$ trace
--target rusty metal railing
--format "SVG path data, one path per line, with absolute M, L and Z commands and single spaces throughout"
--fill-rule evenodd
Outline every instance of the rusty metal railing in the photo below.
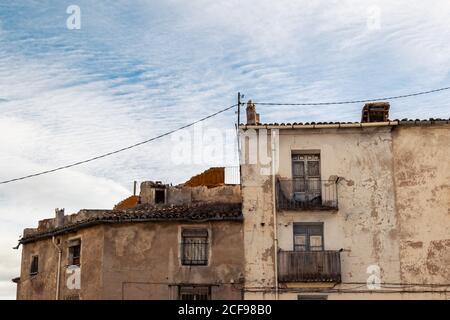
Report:
M 337 184 L 335 180 L 302 179 L 282 180 L 278 179 L 276 186 L 276 192 L 277 208 L 281 210 L 299 210 L 306 209 L 329 210 L 338 210 L 338 203 Z
M 340 251 L 280 251 L 278 254 L 278 271 L 279 282 L 341 282 L 341 274 Z

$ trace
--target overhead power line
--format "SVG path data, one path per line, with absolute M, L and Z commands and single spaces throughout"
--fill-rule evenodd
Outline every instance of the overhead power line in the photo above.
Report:
M 90 162 L 116 154 L 139 146 L 164 137 L 176 132 L 192 126 L 198 123 L 214 117 L 243 103 L 238 103 L 218 111 L 186 125 L 151 138 L 125 147 L 87 159 L 70 164 L 24 176 L 7 180 L 0 181 L 0 184 L 5 184 L 38 176 L 54 172 L 73 167 Z M 329 102 L 298 103 L 276 103 L 254 102 L 254 104 L 263 105 L 277 105 L 284 106 L 282 105 L 301 106 L 328 105 L 350 104 L 370 102 L 386 100 L 390 100 L 410 97 L 429 94 L 447 90 L 450 90 L 450 86 L 442 88 L 414 93 L 396 96 L 372 99 L 356 100 Z
M 450 87 L 445 87 L 431 90 L 408 94 L 396 96 L 387 97 L 371 99 L 357 100 L 342 101 L 332 102 L 322 102 L 300 103 L 279 103 L 257 102 L 252 102 L 256 105 L 269 105 L 292 106 L 304 106 L 327 105 L 335 105 L 348 104 L 363 103 L 381 101 L 398 99 L 411 97 L 429 94 L 447 90 L 449 91 Z
M 216 116 L 237 106 L 237 104 L 228 107 L 220 110 L 214 113 L 204 117 L 200 119 L 178 128 L 167 132 L 146 140 L 106 153 L 84 160 L 52 169 L 43 171 L 28 175 L 8 180 L 0 181 L 0 184 L 5 184 L 34 177 L 54 172 L 73 167 L 106 157 L 140 146 L 169 135 L 192 126 L 196 124 Z

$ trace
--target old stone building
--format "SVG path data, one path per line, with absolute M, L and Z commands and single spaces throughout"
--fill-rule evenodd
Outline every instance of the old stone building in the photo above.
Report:
M 214 186 L 208 188 L 198 182 L 193 186 L 171 186 L 156 182 L 142 182 L 139 196 L 133 196 L 121 202 L 112 210 L 82 210 L 76 214 L 64 215 L 64 210 L 56 210 L 56 218 L 40 221 L 37 229 L 26 229 L 20 241 L 22 248 L 21 276 L 17 280 L 17 299 L 242 299 L 244 268 L 243 233 L 240 189 L 239 185 L 226 185 L 220 182 L 220 169 L 215 169 L 193 180 L 206 182 L 211 181 Z
M 449 299 L 450 293 L 450 120 L 388 120 L 389 103 L 370 103 L 364 107 L 361 122 L 261 124 L 253 104 L 249 102 L 247 110 L 247 124 L 240 125 L 242 141 L 241 160 L 241 185 L 243 198 L 246 299 Z

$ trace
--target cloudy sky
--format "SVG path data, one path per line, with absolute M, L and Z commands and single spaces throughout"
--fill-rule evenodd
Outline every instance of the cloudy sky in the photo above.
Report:
M 238 90 L 248 98 L 262 102 L 312 102 L 383 97 L 450 86 L 450 1 L 309 1 L 291 0 L 225 1 L 177 0 L 153 1 L 49 1 L 42 0 L 14 1 L 0 0 L 0 181 L 17 177 L 82 160 L 138 142 L 178 127 L 235 103 Z M 184 130 L 182 136 L 168 137 L 120 154 L 60 172 L 0 186 L 0 298 L 15 298 L 15 286 L 10 280 L 19 274 L 20 250 L 12 250 L 23 228 L 36 226 L 37 220 L 52 216 L 55 207 L 65 208 L 68 214 L 83 208 L 109 208 L 131 193 L 133 180 L 160 180 L 179 183 L 211 165 L 234 165 L 235 157 L 176 158 L 174 151 L 182 139 L 200 147 L 195 153 L 208 154 L 211 146 L 225 154 L 233 154 L 235 112 L 229 111 L 204 123 L 198 132 L 229 132 L 212 140 L 195 137 L 193 129 Z M 263 121 L 358 121 L 361 105 L 319 107 L 257 107 Z M 450 91 L 391 102 L 391 118 L 450 117 Z M 77 4 L 81 10 L 81 30 L 68 30 L 66 8 Z

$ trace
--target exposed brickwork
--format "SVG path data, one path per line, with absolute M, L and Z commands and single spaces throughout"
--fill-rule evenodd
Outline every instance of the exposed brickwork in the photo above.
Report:
M 190 187 L 205 186 L 209 188 L 224 185 L 225 183 L 225 167 L 215 167 L 209 169 L 198 175 L 194 176 L 183 185 Z

